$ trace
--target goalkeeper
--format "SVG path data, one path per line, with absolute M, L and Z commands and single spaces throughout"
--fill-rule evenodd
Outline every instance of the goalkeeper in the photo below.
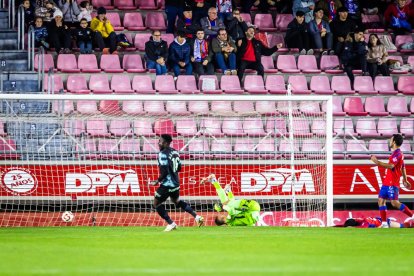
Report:
M 236 226 L 254 226 L 260 217 L 260 206 L 257 201 L 251 200 L 241 199 L 239 200 L 235 199 L 233 194 L 230 189 L 230 185 L 226 185 L 225 189 L 222 188 L 220 184 L 217 180 L 214 174 L 210 174 L 207 178 L 205 178 L 200 182 L 203 184 L 210 181 L 215 188 L 218 195 L 220 199 L 221 204 L 215 204 L 214 209 L 219 212 L 223 210 L 227 212 L 228 215 L 219 215 L 215 217 L 215 223 L 219 226 L 223 225 Z

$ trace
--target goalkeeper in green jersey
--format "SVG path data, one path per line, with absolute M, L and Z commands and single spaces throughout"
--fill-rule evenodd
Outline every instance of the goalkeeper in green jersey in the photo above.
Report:
M 219 215 L 215 217 L 215 222 L 218 226 L 222 225 L 237 226 L 254 226 L 260 217 L 260 206 L 257 201 L 251 200 L 241 199 L 239 200 L 235 199 L 233 194 L 230 188 L 230 185 L 226 185 L 225 189 L 222 188 L 220 184 L 217 180 L 214 174 L 210 174 L 207 178 L 205 178 L 200 182 L 203 184 L 210 181 L 215 188 L 218 195 L 220 199 L 221 204 L 215 204 L 214 209 L 219 212 L 226 211 L 228 215 Z

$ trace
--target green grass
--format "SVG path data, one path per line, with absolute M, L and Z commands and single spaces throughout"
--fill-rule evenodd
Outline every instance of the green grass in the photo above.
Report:
M 320 228 L 282 228 L 266 227 L 236 228 L 225 227 L 181 228 L 174 232 L 164 233 L 162 228 L 148 227 L 69 227 L 59 228 L 0 228 L 0 275 L 152 275 L 159 274 L 182 275 L 239 275 L 310 274 L 375 275 L 398 274 L 413 275 L 413 265 L 414 231 L 410 229 L 360 229 Z

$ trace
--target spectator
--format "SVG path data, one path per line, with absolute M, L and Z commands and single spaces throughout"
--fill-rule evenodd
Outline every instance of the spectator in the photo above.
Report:
M 340 0 L 320 0 L 317 2 L 316 9 L 322 9 L 324 13 L 324 15 L 323 20 L 329 22 L 330 22 L 336 18 L 337 16 L 337 12 L 338 8 L 342 7 L 342 4 Z
M 78 15 L 80 14 L 80 11 L 78 6 L 76 0 L 58 0 L 58 5 L 61 10 L 62 11 L 65 23 L 70 27 L 78 27 L 79 25 Z
M 227 29 L 228 33 L 233 40 L 236 41 L 245 37 L 245 33 L 247 30 L 248 26 L 241 16 L 240 12 L 238 9 L 234 9 L 233 12 L 233 17 L 228 21 L 227 25 Z
M 300 54 L 304 54 L 313 55 L 314 51 L 310 47 L 309 35 L 307 26 L 305 22 L 305 12 L 298 10 L 296 14 L 295 18 L 288 24 L 285 38 L 285 42 L 288 48 L 299 48 Z
M 204 0 L 193 0 L 194 2 L 192 5 L 192 7 L 193 17 L 196 23 L 199 23 L 201 18 L 206 17 L 208 16 L 208 12 L 209 6 Z
M 367 62 L 368 71 L 371 77 L 374 79 L 378 71 L 384 76 L 390 76 L 390 71 L 387 64 L 388 55 L 387 51 L 385 47 L 381 42 L 376 34 L 371 34 L 369 37 L 368 47 Z
M 183 16 L 178 19 L 177 22 L 177 29 L 179 32 L 183 32 L 185 34 L 186 38 L 192 39 L 195 35 L 196 32 L 200 27 L 193 18 L 192 11 L 191 7 L 185 7 L 183 12 Z
M 48 0 L 46 1 L 37 1 L 35 12 L 36 17 L 37 16 L 42 17 L 45 24 L 46 26 L 53 18 L 53 16 L 54 12 L 59 11 L 61 11 L 60 10 L 52 0 Z
M 237 8 L 233 0 L 217 0 L 216 8 L 218 13 L 218 17 L 224 22 L 230 17 L 231 17 L 233 9 Z
M 24 13 L 25 29 L 27 30 L 30 25 L 33 25 L 35 16 L 35 10 L 30 1 L 31 0 L 24 0 L 21 6 L 24 8 Z
M 214 67 L 211 61 L 212 54 L 210 48 L 209 41 L 205 39 L 205 35 L 203 30 L 199 29 L 196 34 L 196 38 L 191 43 L 191 60 L 193 64 L 194 72 L 198 75 L 206 75 L 204 74 L 210 75 L 214 74 Z
M 276 52 L 280 48 L 282 47 L 282 44 L 278 44 L 278 45 L 271 48 L 268 48 L 263 45 L 262 42 L 254 38 L 255 33 L 255 29 L 253 26 L 249 26 L 246 32 L 246 37 L 238 41 L 238 77 L 241 82 L 246 68 L 247 69 L 250 68 L 256 70 L 258 74 L 264 77 L 264 68 L 261 62 L 261 56 L 264 55 L 269 56 Z
M 265 13 L 269 12 L 269 8 L 276 7 L 277 13 L 291 13 L 291 6 L 289 9 L 289 4 L 290 6 L 292 5 L 290 0 L 244 0 L 246 1 L 242 1 L 242 8 L 244 13 L 250 13 L 252 7 L 256 7 L 261 13 Z
M 343 0 L 343 6 L 347 8 L 348 10 L 349 16 L 355 21 L 360 21 L 361 19 L 361 11 L 360 4 L 358 0 Z M 366 1 L 368 0 L 363 0 Z
M 70 31 L 68 27 L 63 20 L 63 15 L 61 11 L 57 9 L 53 16 L 53 20 L 50 22 L 48 31 L 49 35 L 49 41 L 54 47 L 59 54 L 66 54 L 71 53 L 71 35 Z
M 397 0 L 396 2 L 389 5 L 384 14 L 384 18 L 387 26 L 394 30 L 395 35 L 401 35 L 412 31 L 412 27 L 411 22 L 413 20 L 411 17 L 412 10 L 409 4 L 407 4 L 407 0 Z
M 48 37 L 48 32 L 46 27 L 44 26 L 42 17 L 36 17 L 35 20 L 34 30 L 35 42 L 35 47 L 39 47 L 42 46 L 47 49 L 49 49 L 50 46 L 48 42 L 47 43 Z
M 333 43 L 333 39 L 328 22 L 327 22 L 322 19 L 324 16 L 324 12 L 322 8 L 317 8 L 314 15 L 315 19 L 309 23 L 309 31 L 315 47 L 321 51 L 323 51 L 321 55 L 330 54 L 334 54 L 334 51 L 332 49 Z M 324 52 L 323 49 L 328 49 Z
M 218 30 L 222 28 L 226 28 L 223 22 L 220 18 L 217 17 L 217 9 L 213 7 L 208 10 L 208 16 L 200 20 L 201 27 L 202 27 L 204 31 L 207 38 L 207 39 L 211 40 L 213 38 L 217 37 Z
M 163 75 L 167 74 L 167 68 L 166 63 L 168 55 L 168 47 L 167 42 L 161 39 L 161 32 L 158 30 L 152 30 L 152 36 L 149 41 L 145 42 L 145 53 L 146 65 L 147 69 L 156 69 L 156 75 Z
M 171 66 L 173 68 L 175 79 L 180 75 L 180 69 L 184 69 L 186 75 L 192 75 L 192 66 L 190 60 L 190 55 L 191 51 L 190 46 L 187 42 L 184 33 L 178 32 L 176 37 L 169 47 L 169 55 L 168 55 Z
M 218 38 L 214 38 L 211 43 L 213 52 L 214 52 L 216 61 L 219 67 L 225 75 L 237 75 L 236 64 L 236 55 L 237 49 L 235 43 L 229 36 L 228 38 L 227 31 L 223 28 L 218 31 Z
M 114 54 L 118 54 L 116 50 L 117 46 L 116 34 L 113 27 L 110 22 L 106 17 L 106 9 L 103 7 L 99 7 L 97 10 L 97 16 L 91 20 L 91 28 L 94 33 L 94 37 L 96 45 L 100 48 L 103 54 L 107 54 L 109 53 Z
M 349 33 L 354 32 L 358 27 L 357 23 L 353 20 L 350 18 L 348 18 L 348 12 L 347 8 L 343 7 L 339 7 L 337 11 L 339 15 L 339 16 L 334 19 L 330 24 L 331 32 L 333 33 L 333 37 L 335 53 L 338 55 L 340 55 L 344 45 L 345 39 Z
M 354 76 L 351 70 L 361 69 L 363 75 L 367 75 L 367 55 L 368 49 L 367 51 L 368 46 L 364 40 L 364 35 L 363 31 L 357 31 L 354 33 L 349 33 L 346 38 L 345 41 L 344 49 L 341 54 L 340 59 L 345 71 L 350 80 L 352 84 L 354 80 Z
M 83 54 L 91 54 L 92 52 L 92 30 L 88 27 L 88 23 L 86 19 L 84 17 L 80 22 L 80 26 L 76 31 L 76 36 L 77 44 L 80 49 L 80 53 Z
M 82 1 L 79 5 L 80 13 L 78 14 L 78 18 L 79 22 L 82 18 L 85 18 L 87 21 L 89 25 L 92 19 L 92 18 L 91 14 L 93 10 L 93 6 L 88 2 L 90 1 Z
M 167 16 L 167 33 L 174 33 L 174 28 L 177 15 L 179 18 L 182 14 L 185 6 L 185 0 L 165 0 L 165 12 Z
M 304 13 L 305 19 L 305 23 L 308 23 L 313 20 L 313 12 L 315 8 L 315 4 L 314 0 L 293 0 L 293 5 L 292 12 L 293 10 L 293 15 L 296 16 L 298 10 Z

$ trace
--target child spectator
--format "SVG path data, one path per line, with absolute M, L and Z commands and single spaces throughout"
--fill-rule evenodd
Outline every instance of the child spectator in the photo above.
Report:
M 26 31 L 31 24 L 32 26 L 34 22 L 35 12 L 34 8 L 29 0 L 24 0 L 22 4 L 22 5 L 24 9 L 24 15 L 25 23 Z
M 44 26 L 43 25 L 43 21 L 42 17 L 36 17 L 35 22 L 34 30 L 35 42 L 35 47 L 39 47 L 42 46 L 47 49 L 48 49 L 50 45 L 49 44 L 47 41 L 48 37 L 48 32 L 46 27 Z
M 92 18 L 91 14 L 93 10 L 93 6 L 88 2 L 90 1 L 83 1 L 79 4 L 80 12 L 78 16 L 78 19 L 79 21 L 84 18 L 84 20 L 85 18 L 90 25 Z
M 48 23 L 52 21 L 53 17 L 53 15 L 56 11 L 60 11 L 60 10 L 52 0 L 48 0 L 44 2 L 43 1 L 43 6 L 39 5 L 36 6 L 36 10 L 35 12 L 36 16 L 39 16 L 43 18 L 44 23 Z
M 77 44 L 80 49 L 80 53 L 83 54 L 88 54 L 92 53 L 92 30 L 88 27 L 88 23 L 86 19 L 82 18 L 80 21 L 80 26 L 76 31 L 76 36 Z

